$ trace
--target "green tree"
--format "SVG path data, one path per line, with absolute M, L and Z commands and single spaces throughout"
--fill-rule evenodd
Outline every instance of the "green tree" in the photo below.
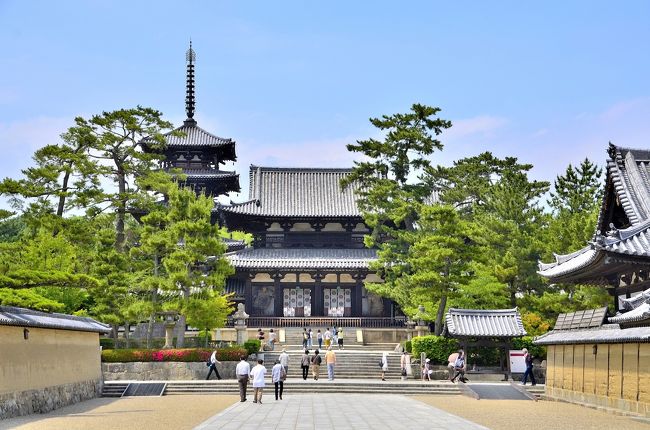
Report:
M 456 282 L 451 271 L 442 276 L 433 272 L 439 269 L 443 272 L 457 261 L 455 237 L 448 242 L 434 232 L 436 228 L 452 228 L 445 219 L 453 214 L 444 208 L 429 209 L 426 220 L 419 224 L 420 212 L 430 200 L 433 190 L 420 176 L 423 171 L 432 168 L 428 157 L 436 150 L 441 150 L 443 145 L 436 137 L 451 126 L 451 122 L 437 117 L 439 108 L 414 103 L 409 113 L 371 118 L 370 122 L 385 134 L 382 140 L 372 138 L 347 145 L 348 151 L 362 153 L 366 159 L 355 163 L 352 173 L 340 182 L 343 187 L 354 186 L 359 197 L 358 204 L 366 223 L 372 230 L 372 234 L 365 238 L 366 246 L 378 248 L 378 260 L 371 266 L 383 279 L 384 283 L 369 283 L 365 286 L 371 291 L 396 301 L 407 314 L 414 315 L 419 304 L 431 308 L 436 299 L 444 307 L 448 289 Z M 437 243 L 442 247 L 422 255 L 413 254 L 413 249 L 421 249 L 430 244 Z M 425 270 L 425 264 L 433 264 L 437 269 Z
M 24 178 L 17 180 L 6 177 L 0 184 L 0 195 L 11 195 L 14 207 L 22 207 L 22 199 L 30 199 L 32 202 L 27 210 L 35 213 L 44 212 L 50 212 L 56 207 L 55 216 L 62 217 L 67 209 L 84 207 L 100 194 L 99 172 L 100 166 L 88 156 L 93 140 L 84 129 L 73 127 L 61 135 L 62 143 L 47 145 L 37 150 L 32 157 L 36 165 L 22 170 Z
M 211 224 L 211 213 L 214 203 L 212 199 L 204 195 L 198 195 L 190 188 L 179 188 L 175 182 L 165 184 L 160 181 L 154 181 L 158 187 L 157 191 L 166 196 L 166 205 L 159 205 L 142 218 L 144 228 L 141 237 L 141 246 L 132 250 L 133 254 L 150 262 L 140 270 L 138 277 L 141 290 L 146 292 L 153 305 L 151 309 L 158 310 L 163 302 L 165 310 L 175 310 L 182 314 L 178 324 L 183 328 L 187 322 L 184 312 L 192 298 L 212 297 L 209 293 L 220 294 L 223 290 L 226 278 L 235 271 L 223 257 L 226 248 L 222 241 L 220 228 Z M 183 336 L 178 336 L 177 347 L 183 347 Z
M 161 112 L 154 109 L 139 107 L 131 109 L 123 109 L 92 116 L 89 120 L 79 117 L 75 119 L 76 125 L 69 130 L 74 136 L 81 136 L 90 142 L 90 157 L 98 161 L 103 169 L 97 173 L 115 184 L 114 192 L 105 190 L 93 206 L 95 212 L 107 209 L 106 205 L 113 210 L 116 216 L 115 235 L 115 246 L 118 251 L 124 251 L 126 241 L 125 230 L 126 217 L 132 205 L 139 208 L 138 202 L 142 197 L 142 191 L 136 185 L 136 178 L 146 175 L 157 168 L 162 156 L 152 152 L 145 152 L 141 149 L 146 139 L 147 146 L 152 149 L 159 149 L 165 146 L 164 132 L 172 128 L 172 123 L 163 120 Z
M 216 294 L 213 292 L 209 291 L 205 293 L 205 297 L 195 297 L 191 298 L 183 304 L 182 311 L 186 318 L 188 324 L 194 327 L 202 329 L 206 333 L 216 328 L 224 327 L 227 316 L 234 311 L 234 307 L 228 296 Z M 208 347 L 208 336 L 205 336 L 205 346 Z

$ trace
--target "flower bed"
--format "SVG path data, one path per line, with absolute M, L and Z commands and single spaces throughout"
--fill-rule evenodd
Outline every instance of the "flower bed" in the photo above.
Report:
M 124 363 L 129 362 L 206 362 L 212 354 L 212 349 L 189 348 L 185 349 L 166 349 L 162 350 L 130 349 L 102 350 L 102 362 L 111 363 L 115 363 L 120 362 Z M 246 349 L 239 347 L 217 348 L 217 359 L 220 361 L 238 361 L 240 357 L 248 355 Z

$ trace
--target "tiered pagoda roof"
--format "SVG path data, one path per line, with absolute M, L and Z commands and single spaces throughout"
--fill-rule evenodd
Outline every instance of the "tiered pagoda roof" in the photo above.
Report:
M 356 187 L 351 186 L 342 191 L 340 184 L 340 180 L 350 174 L 351 169 L 338 168 L 289 168 L 263 167 L 251 165 L 250 170 L 249 200 L 244 202 L 221 207 L 221 211 L 227 214 L 236 214 L 248 216 L 268 217 L 313 218 L 361 218 L 361 213 L 357 205 Z
M 628 267 L 637 268 L 650 267 L 650 151 L 624 148 L 610 144 L 608 153 L 606 185 L 603 202 L 597 225 L 597 230 L 591 242 L 584 249 L 565 255 L 555 255 L 555 261 L 550 263 L 540 263 L 538 273 L 555 282 L 582 282 L 596 284 L 611 284 L 610 276 L 623 272 Z
M 186 54 L 187 64 L 186 119 L 183 125 L 168 133 L 164 134 L 166 145 L 162 151 L 166 158 L 164 168 L 180 168 L 187 177 L 185 182 L 199 191 L 215 196 L 240 191 L 239 176 L 236 172 L 219 170 L 219 165 L 229 161 L 236 161 L 235 141 L 231 139 L 217 136 L 198 126 L 194 116 L 195 109 L 194 64 L 197 56 L 190 43 L 190 47 Z M 145 151 L 153 151 L 149 144 L 150 139 L 144 139 L 142 144 Z

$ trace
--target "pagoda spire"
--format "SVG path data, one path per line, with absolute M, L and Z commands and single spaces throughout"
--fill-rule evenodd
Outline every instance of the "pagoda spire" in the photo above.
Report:
M 196 54 L 192 47 L 191 39 L 189 47 L 186 53 L 187 68 L 186 89 L 186 99 L 185 99 L 187 119 L 184 121 L 185 125 L 195 125 L 197 120 L 194 120 L 195 104 L 195 90 L 194 69 L 194 65 L 196 58 Z

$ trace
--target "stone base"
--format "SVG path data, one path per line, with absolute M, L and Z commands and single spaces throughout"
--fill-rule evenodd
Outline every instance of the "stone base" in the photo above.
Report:
M 581 392 L 546 386 L 545 389 L 545 398 L 549 400 L 555 400 L 578 404 L 611 413 L 626 415 L 626 414 L 646 417 L 650 417 L 650 404 L 634 400 L 618 398 L 611 396 L 607 396 Z
M 144 381 L 151 380 L 198 380 L 205 379 L 209 371 L 209 369 L 204 362 L 127 362 L 125 363 L 102 363 L 102 370 L 105 381 L 134 380 L 140 380 Z M 224 362 L 218 364 L 217 368 L 221 377 L 227 379 L 235 379 L 235 370 L 238 362 Z M 214 372 L 210 378 L 216 379 Z
M 36 413 L 46 413 L 59 408 L 94 398 L 99 396 L 101 392 L 101 380 L 92 380 L 81 382 L 73 383 L 33 390 L 29 390 L 10 393 L 0 394 L 0 420 L 18 416 L 26 415 Z

